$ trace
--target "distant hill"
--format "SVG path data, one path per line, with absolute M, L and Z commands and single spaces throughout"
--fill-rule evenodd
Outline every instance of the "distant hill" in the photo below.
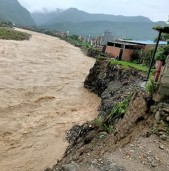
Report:
M 106 29 L 112 32 L 113 36 L 118 37 L 116 38 L 121 38 L 123 37 L 128 39 L 145 40 L 154 40 L 154 39 L 157 35 L 157 31 L 154 31 L 152 28 L 157 25 L 165 25 L 165 23 L 163 22 L 119 22 L 99 21 L 95 21 L 93 22 L 71 23 L 70 22 L 58 23 L 51 25 L 42 26 L 43 28 L 48 29 L 61 31 L 65 32 L 68 31 L 72 34 L 76 34 L 84 36 L 88 36 L 89 34 L 95 36 L 102 35 Z
M 0 20 L 3 21 L 10 21 L 17 24 L 24 25 L 35 25 L 35 23 L 31 17 L 30 13 L 25 8 L 21 6 L 19 2 L 16 0 L 0 0 Z
M 41 25 L 50 25 L 56 23 L 70 22 L 72 23 L 87 22 L 98 21 L 102 21 L 121 22 L 151 22 L 151 20 L 149 18 L 141 16 L 123 16 L 119 15 L 119 16 L 114 15 L 102 14 L 92 14 L 79 10 L 75 8 L 70 8 L 66 10 L 61 10 L 59 9 L 54 12 L 46 12 L 48 11 L 42 12 L 36 12 L 31 14 L 32 17 L 36 23 L 36 24 Z
M 58 31 L 62 31 L 64 32 L 68 31 L 72 34 L 76 34 L 84 36 L 88 36 L 90 34 L 94 36 L 101 35 L 107 30 L 111 31 L 115 37 L 123 37 L 131 39 L 136 39 L 145 40 L 149 39 L 152 40 L 157 36 L 157 32 L 151 29 L 155 26 L 158 25 L 165 25 L 165 23 L 163 22 L 152 22 L 149 18 L 142 16 L 124 16 L 120 15 L 116 16 L 117 15 L 99 14 L 92 14 L 79 10 L 75 8 L 71 8 L 66 10 L 57 9 L 56 11 L 52 12 L 48 12 L 45 8 L 43 12 L 38 12 L 30 14 L 36 23 L 36 24 L 43 28 L 48 29 L 54 29 Z

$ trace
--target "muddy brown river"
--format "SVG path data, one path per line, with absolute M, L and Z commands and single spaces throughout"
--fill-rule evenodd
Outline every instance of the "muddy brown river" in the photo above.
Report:
M 72 125 L 77 123 L 81 124 L 86 121 L 94 119 L 97 115 L 97 108 L 101 100 L 95 95 L 90 93 L 85 89 L 83 87 L 83 82 L 94 62 L 94 59 L 86 57 L 79 48 L 77 48 L 57 38 L 37 33 L 26 31 L 32 35 L 31 39 L 28 41 L 14 41 L 0 40 L 0 171 L 43 171 L 45 168 L 50 167 L 57 163 L 57 159 L 60 159 L 64 152 L 68 144 L 65 138 L 66 131 L 71 128 Z

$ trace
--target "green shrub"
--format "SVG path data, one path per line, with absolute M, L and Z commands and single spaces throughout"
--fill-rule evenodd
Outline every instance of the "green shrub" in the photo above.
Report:
M 164 45 L 166 46 L 159 47 L 157 52 L 155 56 L 155 59 L 158 60 L 165 61 L 167 56 L 169 55 L 169 45 Z
M 95 124 L 100 130 L 101 131 L 105 131 L 103 132 L 111 133 L 113 130 L 113 126 L 111 125 L 106 124 L 103 119 L 104 118 L 99 117 L 95 120 Z
M 5 28 L 4 27 L 0 28 L 0 39 L 11 40 L 29 40 L 29 39 L 31 35 L 23 32 L 17 31 L 13 29 L 9 28 Z
M 79 40 L 79 36 L 77 35 L 72 35 L 68 37 L 72 40 L 74 40 L 78 41 Z
M 146 57 L 146 55 L 144 51 L 142 50 L 135 50 L 133 53 L 132 58 L 132 62 L 138 64 L 143 64 Z
M 131 93 L 127 98 L 120 102 L 116 104 L 113 108 L 111 112 L 111 119 L 113 119 L 113 120 L 117 118 L 122 118 L 124 115 L 129 105 L 132 95 Z
M 109 133 L 113 132 L 114 128 L 114 124 L 116 120 L 116 119 L 123 118 L 123 117 L 126 112 L 130 102 L 132 95 L 131 93 L 128 97 L 127 97 L 122 101 L 118 103 L 113 107 L 111 113 L 108 115 L 109 116 L 103 119 L 102 117 L 98 117 L 95 121 L 95 125 L 101 130 L 99 131 L 103 131 Z
M 152 55 L 154 51 L 154 48 L 150 48 L 150 50 L 148 51 L 146 55 L 143 63 L 147 66 L 149 67 L 150 65 Z
M 98 49 L 91 47 L 89 48 L 88 49 L 87 57 L 88 56 L 97 58 L 101 53 Z
M 155 81 L 153 76 L 148 79 L 150 80 L 148 80 L 145 88 L 147 93 L 151 96 L 156 92 L 157 88 L 157 83 Z

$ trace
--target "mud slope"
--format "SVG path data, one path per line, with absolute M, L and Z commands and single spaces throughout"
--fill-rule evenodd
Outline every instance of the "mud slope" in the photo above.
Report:
M 65 132 L 72 127 L 73 124 L 86 122 L 87 120 L 91 120 L 97 116 L 97 108 L 100 102 L 99 98 L 95 95 L 90 93 L 83 88 L 83 82 L 90 69 L 94 64 L 94 60 L 83 55 L 80 49 L 72 46 L 67 43 L 56 38 L 32 32 L 26 31 L 32 35 L 31 41 L 10 41 L 0 40 L 0 102 L 0 165 L 1 171 L 40 171 L 50 166 L 54 165 L 64 152 L 67 145 L 68 145 L 65 139 Z
M 154 101 L 149 97 L 147 95 L 144 89 L 140 86 L 144 78 L 145 74 L 130 68 L 126 69 L 118 65 L 110 65 L 110 63 L 106 61 L 97 61 L 85 81 L 85 87 L 99 95 L 101 98 L 101 103 L 99 109 L 99 117 L 92 122 L 84 124 L 81 128 L 75 126 L 69 131 L 68 138 L 70 142 L 70 145 L 67 149 L 64 156 L 52 169 L 49 168 L 44 171 L 169 171 L 169 138 L 168 134 L 169 114 L 169 104 L 165 100 L 158 103 Z M 120 118 L 119 113 L 120 108 L 123 109 L 122 104 L 123 99 L 129 96 L 132 92 L 132 96 L 125 112 L 124 117 Z M 116 115 L 112 115 L 110 109 L 116 110 Z M 103 119 L 103 121 L 100 120 L 100 115 Z

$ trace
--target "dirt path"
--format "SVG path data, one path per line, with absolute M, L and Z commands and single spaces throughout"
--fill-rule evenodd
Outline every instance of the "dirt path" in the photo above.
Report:
M 94 60 L 83 55 L 80 49 L 72 46 L 67 43 L 56 38 L 32 32 L 28 32 L 32 34 L 30 41 L 10 41 L 0 40 L 0 102 L 0 165 L 1 171 L 41 171 L 49 166 L 53 166 L 62 155 L 67 145 L 65 138 L 65 133 L 74 123 L 82 123 L 97 116 L 97 108 L 100 102 L 99 98 L 89 92 L 83 88 L 83 82 L 90 69 L 94 63 Z

